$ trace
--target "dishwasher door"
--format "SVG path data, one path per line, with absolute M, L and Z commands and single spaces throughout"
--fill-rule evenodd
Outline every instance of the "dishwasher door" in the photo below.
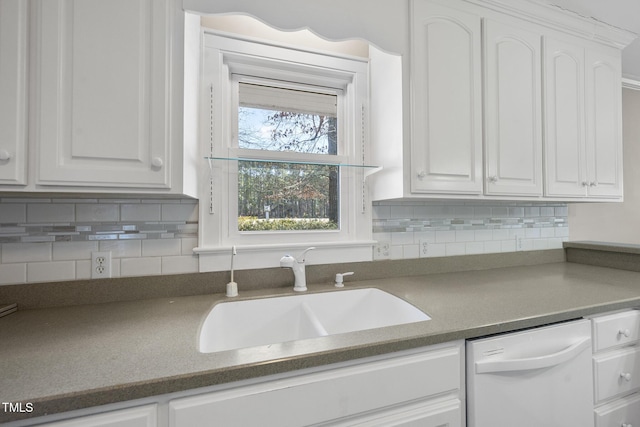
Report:
M 467 341 L 467 427 L 594 427 L 591 329 L 589 320 L 577 320 L 523 331 Z

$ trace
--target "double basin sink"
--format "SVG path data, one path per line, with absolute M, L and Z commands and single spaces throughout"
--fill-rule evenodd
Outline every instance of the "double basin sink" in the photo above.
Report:
M 319 293 L 257 299 L 225 302 L 215 305 L 205 319 L 200 331 L 199 342 L 199 352 L 208 353 L 281 343 L 285 342 L 423 321 L 431 319 L 428 315 L 405 301 L 391 294 L 375 288 L 366 288 Z

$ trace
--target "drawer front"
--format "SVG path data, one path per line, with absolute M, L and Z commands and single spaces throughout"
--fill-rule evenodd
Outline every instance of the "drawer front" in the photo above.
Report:
M 639 393 L 616 401 L 595 410 L 596 427 L 627 427 L 640 426 L 640 393 Z
M 303 375 L 174 400 L 169 403 L 169 425 L 173 427 L 209 425 L 203 421 L 215 419 L 219 426 L 276 426 L 283 427 L 321 423 L 418 400 L 442 393 L 458 396 L 462 381 L 462 361 L 464 356 L 461 344 L 450 347 L 444 347 L 436 350 Z
M 594 356 L 595 392 L 595 398 L 596 402 L 600 402 L 616 396 L 632 392 L 637 389 L 640 389 L 640 348 L 636 347 L 630 347 L 602 355 Z
M 592 319 L 593 323 L 593 332 L 594 352 L 595 352 L 618 346 L 634 343 L 640 339 L 640 310 L 631 310 L 625 312 L 608 315 Z

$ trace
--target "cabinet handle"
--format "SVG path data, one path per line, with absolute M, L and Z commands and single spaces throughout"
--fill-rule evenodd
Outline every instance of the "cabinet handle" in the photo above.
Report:
M 629 329 L 620 329 L 618 333 L 618 334 L 628 338 L 629 336 L 630 338 L 631 333 Z
M 632 376 L 631 373 L 627 373 L 621 372 L 620 374 L 620 378 L 622 378 L 628 382 L 631 381 Z
M 163 162 L 162 158 L 158 157 L 154 157 L 151 162 L 151 165 L 156 168 L 160 168 L 162 167 L 164 162 Z
M 622 422 L 621 427 L 632 427 L 634 426 L 630 423 L 623 423 Z
M 598 185 L 598 183 L 596 182 L 590 182 L 589 185 L 591 187 L 597 187 Z
M 0 149 L 0 161 L 6 161 L 11 159 L 11 154 L 6 150 L 2 149 L 1 151 Z

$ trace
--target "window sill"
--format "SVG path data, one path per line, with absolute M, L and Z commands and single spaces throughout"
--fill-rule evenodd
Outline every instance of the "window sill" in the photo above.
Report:
M 280 267 L 280 257 L 286 254 L 296 256 L 309 247 L 316 247 L 314 251 L 307 253 L 306 258 L 307 265 L 320 264 L 334 264 L 350 262 L 358 262 L 371 261 L 373 257 L 373 250 L 374 240 L 361 240 L 355 241 L 314 242 L 281 244 L 236 245 L 237 254 L 234 261 L 234 269 L 247 269 Z M 194 248 L 194 252 L 199 255 L 200 272 L 221 271 L 229 270 L 231 260 L 232 246 L 225 247 L 200 247 Z

